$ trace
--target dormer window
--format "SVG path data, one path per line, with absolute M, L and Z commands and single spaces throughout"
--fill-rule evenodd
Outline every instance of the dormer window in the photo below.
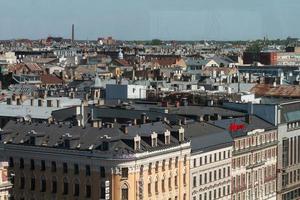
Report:
M 184 141 L 184 129 L 182 128 L 180 129 L 179 130 L 179 141 L 182 142 Z
M 170 144 L 170 132 L 168 131 L 167 130 L 164 134 L 165 139 L 164 137 L 165 143 L 166 144 Z
M 102 149 L 103 151 L 107 151 L 109 148 L 109 143 L 107 141 L 103 141 L 102 144 Z
M 138 135 L 134 137 L 134 148 L 135 150 L 139 150 L 140 148 L 140 144 L 141 140 L 140 135 L 139 137 Z
M 156 147 L 157 145 L 157 138 L 152 138 L 152 147 Z
M 35 136 L 30 136 L 29 143 L 31 145 L 35 145 Z
M 64 147 L 66 148 L 70 148 L 70 140 L 69 139 L 65 139 L 64 142 Z
M 157 145 L 157 133 L 153 132 L 151 135 L 151 143 L 152 147 L 156 147 Z

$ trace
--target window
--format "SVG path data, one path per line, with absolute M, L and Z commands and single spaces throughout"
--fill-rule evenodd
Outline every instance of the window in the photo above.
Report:
M 52 193 L 56 193 L 57 191 L 57 181 L 55 177 L 52 179 Z
M 156 180 L 155 183 L 155 192 L 157 195 L 158 191 L 158 180 Z
M 20 189 L 24 189 L 25 187 L 25 177 L 22 175 L 20 178 Z
M 124 187 L 122 187 L 122 191 L 121 194 L 122 192 L 121 196 L 121 200 L 128 200 L 128 187 L 126 186 Z
M 64 177 L 63 184 L 63 194 L 66 195 L 68 194 L 68 188 L 69 184 L 68 186 L 68 180 L 65 178 Z
M 172 181 L 170 176 L 168 179 L 168 185 L 170 191 L 172 187 Z
M 86 185 L 86 197 L 89 198 L 91 197 L 91 185 L 87 184 L 89 185 Z
M 165 192 L 165 183 L 164 178 L 161 182 L 162 186 L 161 184 L 162 188 L 162 192 Z
M 199 177 L 199 185 L 202 185 L 202 174 L 200 174 Z
M 24 169 L 24 159 L 22 158 L 20 158 L 20 169 Z
M 41 171 L 45 171 L 46 167 L 45 166 L 45 160 L 41 160 Z
M 156 174 L 158 171 L 159 165 L 159 161 L 156 161 L 155 170 Z
M 165 165 L 166 161 L 164 160 L 163 159 L 162 166 L 162 170 L 165 171 Z
M 12 157 L 9 157 L 9 167 L 12 168 L 14 167 L 14 161 Z
M 63 173 L 66 173 L 64 174 L 68 173 L 68 168 L 67 163 L 63 163 Z
M 195 175 L 193 178 L 193 187 L 197 187 L 197 182 L 196 184 L 197 180 Z
M 186 166 L 187 162 L 187 155 L 185 155 L 184 158 L 184 166 Z
M 122 168 L 122 174 L 121 172 L 122 178 L 128 178 L 128 168 Z
M 217 180 L 217 172 L 218 171 L 214 170 L 214 180 Z
M 30 188 L 32 191 L 35 190 L 35 178 L 33 176 L 31 179 L 31 183 Z
M 79 174 L 79 168 L 78 164 L 74 164 L 74 174 L 77 175 Z
M 100 191 L 101 189 L 100 193 L 100 197 L 101 199 L 105 199 L 105 187 L 106 186 L 102 185 Z
M 57 162 L 53 161 L 51 163 L 51 170 L 52 172 L 56 172 L 56 163 Z
M 100 168 L 100 176 L 101 178 L 105 178 L 105 169 L 102 165 Z
M 151 193 L 151 183 L 148 183 L 148 194 L 150 197 Z
M 177 174 L 174 179 L 175 181 L 175 186 L 178 187 L 178 179 Z
M 74 196 L 79 196 L 80 190 L 80 188 L 78 180 L 76 180 L 74 186 Z
M 148 172 L 149 175 L 153 174 L 152 173 L 152 163 L 149 163 Z
M 177 156 L 175 162 L 175 167 L 178 168 L 178 164 L 179 160 Z
M 91 175 L 90 166 L 88 165 L 86 165 L 86 176 L 90 176 Z
M 183 177 L 183 182 L 185 186 L 186 184 L 186 174 L 184 172 Z
M 202 166 L 202 157 L 200 157 L 200 166 Z
M 155 137 L 153 138 L 152 139 L 152 147 L 156 147 L 157 145 L 157 138 Z
M 172 166 L 172 158 L 170 158 L 169 161 L 169 170 L 171 170 Z
M 46 182 L 45 177 L 41 177 L 41 192 L 45 192 L 46 190 Z

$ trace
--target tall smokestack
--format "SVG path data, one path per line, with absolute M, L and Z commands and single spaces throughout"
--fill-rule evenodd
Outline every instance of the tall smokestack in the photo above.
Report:
M 72 24 L 72 43 L 74 43 L 74 24 Z

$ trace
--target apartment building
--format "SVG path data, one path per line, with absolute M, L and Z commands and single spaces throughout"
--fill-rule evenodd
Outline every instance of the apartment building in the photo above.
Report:
M 278 137 L 279 141 L 278 150 L 278 185 L 277 189 L 278 191 L 277 200 L 295 200 L 300 198 L 300 119 L 299 102 L 289 102 L 287 103 L 282 103 L 278 112 L 279 123 L 278 128 Z
M 277 132 L 277 128 L 271 124 L 253 115 L 249 115 L 245 117 L 234 119 L 216 121 L 215 123 L 225 128 L 226 126 L 230 132 L 234 142 L 232 156 L 231 189 L 231 198 L 234 200 L 262 199 L 260 200 L 268 199 L 276 199 L 276 185 L 277 163 L 277 147 L 278 141 Z
M 9 198 L 9 192 L 12 187 L 12 185 L 9 180 L 8 177 L 8 169 L 7 171 L 8 163 L 6 162 L 0 162 L 0 200 L 8 200 Z
M 1 133 L 1 154 L 9 163 L 9 172 L 14 175 L 14 187 L 11 193 L 15 199 L 57 199 L 61 200 L 92 199 L 111 199 L 115 200 L 156 199 L 189 200 L 189 174 L 190 142 L 185 139 L 185 133 L 184 128 L 172 129 L 163 122 L 152 123 L 129 127 L 125 126 L 119 127 L 114 123 L 109 126 L 93 127 L 74 127 L 66 125 L 58 125 L 42 123 L 23 123 L 11 121 L 6 124 Z M 94 121 L 93 126 L 98 125 Z
M 231 165 L 232 147 L 233 141 L 228 131 L 207 123 L 201 122 L 187 125 L 185 128 L 187 137 L 191 140 L 192 151 L 190 165 L 190 196 L 192 200 L 213 200 L 218 199 L 223 200 L 227 200 L 231 199 Z

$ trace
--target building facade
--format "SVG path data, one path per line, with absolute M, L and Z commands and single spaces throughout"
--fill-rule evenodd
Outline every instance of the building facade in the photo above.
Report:
M 232 190 L 232 200 L 261 199 L 276 199 L 276 185 L 277 163 L 277 130 L 274 128 L 273 130 L 255 129 L 242 136 L 235 137 L 234 142 L 232 162 L 232 178 L 231 182 Z
M 201 153 L 192 153 L 191 158 L 190 168 L 191 173 L 190 180 L 190 185 L 191 199 L 196 200 L 222 199 L 227 200 L 231 199 L 231 191 L 230 187 L 231 181 L 231 159 L 232 145 L 228 144 L 228 146 L 226 147 L 217 148 L 217 149 Z
M 278 126 L 279 139 L 278 152 L 278 188 L 277 186 L 278 193 L 277 200 L 292 200 L 300 198 L 300 133 L 299 128 L 300 121 L 298 120 L 296 121 L 291 121 L 287 123 L 283 123 Z
M 86 199 L 112 199 L 116 200 L 153 199 L 168 199 L 189 200 L 189 173 L 190 143 L 185 139 L 183 127 L 177 130 L 158 132 L 151 132 L 147 134 L 139 135 L 133 134 L 124 127 L 124 132 L 113 126 L 109 128 L 77 127 L 70 127 L 62 125 L 30 124 L 10 122 L 4 127 L 1 137 L 2 154 L 9 162 L 9 172 L 14 175 L 14 187 L 11 195 L 16 199 Z
M 8 178 L 8 163 L 6 162 L 0 162 L 0 200 L 8 200 L 9 198 L 9 194 L 11 187 L 12 189 L 12 184 L 10 182 Z

